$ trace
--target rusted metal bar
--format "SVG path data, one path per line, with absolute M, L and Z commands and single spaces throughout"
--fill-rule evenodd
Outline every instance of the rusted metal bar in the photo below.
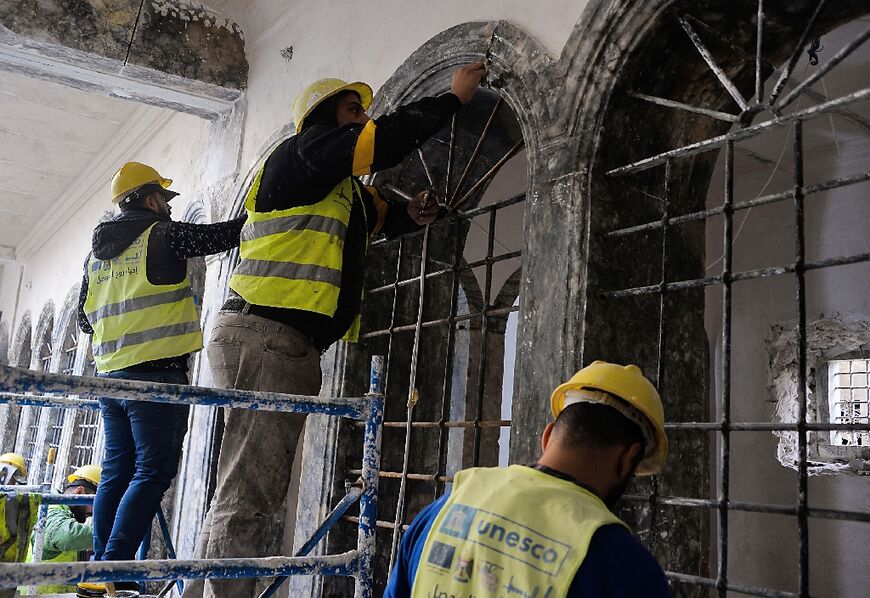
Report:
M 496 162 L 491 169 L 484 174 L 460 200 L 451 206 L 457 211 L 463 205 L 491 178 L 503 167 L 505 163 L 515 156 L 524 145 L 524 140 L 521 139 L 501 158 Z
M 725 134 L 658 154 L 608 171 L 607 176 L 621 176 L 638 172 L 663 164 L 669 158 L 681 158 L 699 154 L 722 146 L 726 140 L 738 141 L 755 137 L 775 127 L 789 125 L 797 121 L 804 120 L 839 110 L 841 108 L 862 102 L 870 99 L 870 88 L 866 88 L 842 97 L 798 111 L 784 115 L 741 129 L 736 130 Z
M 453 317 L 441 318 L 423 322 L 422 327 L 429 327 L 452 324 L 456 322 L 460 322 L 482 317 L 495 317 L 504 316 L 519 310 L 519 306 L 511 306 L 469 314 L 464 314 Z M 373 331 L 360 336 L 363 340 L 380 336 L 384 336 L 391 333 L 408 332 L 412 331 L 416 329 L 416 323 L 414 324 L 398 326 L 392 328 Z
M 768 100 L 768 105 L 773 106 L 785 85 L 798 61 L 803 51 L 804 47 L 809 39 L 816 21 L 827 0 L 820 0 L 806 26 L 796 46 L 780 76 L 773 88 L 770 96 Z
M 739 116 L 730 114 L 725 112 L 698 107 L 668 99 L 632 91 L 627 94 L 632 97 L 658 105 L 697 114 L 708 116 L 718 120 L 734 123 L 739 122 Z
M 726 90 L 732 97 L 743 111 L 748 110 L 749 106 L 748 104 L 734 84 L 717 63 L 698 35 L 685 18 L 679 17 L 679 21 L 682 27 L 706 63 Z
M 476 161 L 483 144 L 490 130 L 496 115 L 503 102 L 503 98 L 499 97 L 492 112 L 489 117 L 474 149 L 456 187 L 451 195 L 448 195 L 447 204 L 453 206 L 455 198 L 458 196 L 468 177 Z
M 435 182 L 434 182 L 431 170 L 426 160 L 423 152 L 421 147 L 418 147 L 417 150 L 419 157 L 425 173 L 431 189 L 435 189 Z
M 834 179 L 805 187 L 804 192 L 805 197 L 826 191 L 870 180 L 870 171 L 859 174 Z M 792 190 L 760 197 L 750 200 L 733 204 L 732 208 L 735 212 L 741 210 L 786 200 L 793 199 L 794 194 Z M 668 219 L 668 225 L 680 224 L 697 220 L 702 220 L 724 212 L 724 208 L 721 206 Z M 620 237 L 644 231 L 657 229 L 662 226 L 662 220 L 657 220 L 605 233 L 605 237 Z
M 764 61 L 762 51 L 763 51 L 764 15 L 764 0 L 758 0 L 757 9 L 756 38 L 755 73 L 755 100 L 756 104 L 762 104 L 764 93 L 764 81 L 762 71 Z
M 832 69 L 870 38 L 870 27 L 844 47 L 827 62 L 806 79 L 799 84 L 778 102 L 777 109 L 781 109 L 788 105 L 798 97 L 803 91 L 825 75 Z

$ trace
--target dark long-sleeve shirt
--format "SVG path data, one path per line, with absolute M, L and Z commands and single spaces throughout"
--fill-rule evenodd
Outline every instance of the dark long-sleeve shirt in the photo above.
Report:
M 142 209 L 119 213 L 113 220 L 98 226 L 93 235 L 93 253 L 100 259 L 109 259 L 118 255 L 137 237 L 151 225 L 157 223 L 151 234 L 146 259 L 146 275 L 151 284 L 177 284 L 185 278 L 187 259 L 224 252 L 239 245 L 241 229 L 245 221 L 245 216 L 230 221 L 211 224 L 195 224 L 180 222 L 163 221 L 154 213 Z M 144 363 L 127 369 L 134 371 L 150 371 L 162 369 L 187 369 L 187 355 Z M 93 329 L 84 311 L 84 305 L 88 291 L 88 255 L 85 262 L 78 306 L 77 318 L 80 329 L 88 334 L 93 334 Z
M 339 127 L 312 125 L 280 144 L 265 162 L 255 203 L 256 212 L 266 212 L 313 204 L 321 200 L 341 181 L 350 176 L 360 176 L 396 165 L 440 129 L 462 105 L 457 97 L 448 93 L 437 97 L 425 98 L 402 107 L 365 125 L 350 124 Z M 344 335 L 359 311 L 363 287 L 364 261 L 368 236 L 381 233 L 391 238 L 416 230 L 418 226 L 411 220 L 404 203 L 396 204 L 382 200 L 376 189 L 362 187 L 360 202 L 354 202 L 344 246 L 341 284 L 336 312 L 331 317 L 307 311 L 260 306 L 253 306 L 251 313 L 287 324 L 311 339 L 322 351 Z

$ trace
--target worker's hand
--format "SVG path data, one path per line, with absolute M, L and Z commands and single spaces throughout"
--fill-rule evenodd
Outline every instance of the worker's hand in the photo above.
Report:
M 431 191 L 427 190 L 419 193 L 410 201 L 406 204 L 409 215 L 414 222 L 419 225 L 427 225 L 434 221 L 437 217 L 440 210 L 437 199 Z
M 471 100 L 485 75 L 486 75 L 486 69 L 483 62 L 478 62 L 463 66 L 456 70 L 452 77 L 451 92 L 464 104 Z

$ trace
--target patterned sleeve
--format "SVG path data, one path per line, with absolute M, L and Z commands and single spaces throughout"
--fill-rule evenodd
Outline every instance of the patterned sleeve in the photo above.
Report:
M 180 261 L 195 257 L 221 253 L 238 246 L 240 242 L 240 234 L 246 218 L 242 216 L 233 220 L 211 224 L 195 224 L 180 222 L 174 222 L 170 223 L 166 232 L 166 239 L 167 247 L 171 255 Z

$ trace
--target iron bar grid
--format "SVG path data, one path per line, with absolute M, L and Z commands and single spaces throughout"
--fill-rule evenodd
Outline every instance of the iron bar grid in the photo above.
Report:
M 717 499 L 705 499 L 659 495 L 654 483 L 650 494 L 623 496 L 623 501 L 646 504 L 652 520 L 659 505 L 715 510 L 717 526 L 717 569 L 714 576 L 706 577 L 670 571 L 666 575 L 673 582 L 708 587 L 722 597 L 733 593 L 759 596 L 809 598 L 810 592 L 809 518 L 870 524 L 870 512 L 809 507 L 808 486 L 811 464 L 808 452 L 808 433 L 838 429 L 840 424 L 807 421 L 807 272 L 870 262 L 870 253 L 860 253 L 810 261 L 806 260 L 805 206 L 808 196 L 870 180 L 870 171 L 809 185 L 805 185 L 803 123 L 824 113 L 843 112 L 845 108 L 870 99 L 870 89 L 865 89 L 786 115 L 774 110 L 772 119 L 753 125 L 737 126 L 723 135 L 681 147 L 610 170 L 607 174 L 613 177 L 638 173 L 663 165 L 665 169 L 666 189 L 660 219 L 600 233 L 603 239 L 616 239 L 653 231 L 661 231 L 662 277 L 659 283 L 598 292 L 605 299 L 659 294 L 660 324 L 664 319 L 664 297 L 668 293 L 716 285 L 722 285 L 721 348 L 722 389 L 715 422 L 670 422 L 665 425 L 669 432 L 714 433 L 718 441 L 717 468 Z M 797 412 L 794 422 L 733 422 L 731 409 L 732 291 L 732 283 L 775 276 L 794 276 L 797 360 Z M 794 517 L 798 533 L 798 575 L 796 593 L 736 582 L 729 577 L 728 516 L 735 511 Z M 796 439 L 797 498 L 794 506 L 730 500 L 731 433 L 790 432 Z M 738 211 L 783 201 L 793 202 L 795 256 L 792 263 L 738 272 L 733 272 L 734 214 Z M 793 144 L 794 179 L 790 190 L 739 202 L 734 201 L 734 142 L 756 137 L 778 126 L 792 126 L 795 132 Z M 722 215 L 723 219 L 723 262 L 721 274 L 669 282 L 667 276 L 669 227 Z M 668 179 L 673 160 L 724 149 L 725 175 L 724 200 L 722 206 L 669 217 Z M 774 105 L 787 84 L 826 1 L 820 0 L 787 64 L 765 104 L 763 68 L 778 71 L 763 60 L 765 14 L 763 0 L 758 0 L 755 53 L 755 102 L 752 112 Z M 870 38 L 870 30 L 864 30 L 810 77 L 796 84 L 779 102 L 778 110 L 791 103 L 796 97 L 815 93 L 809 88 Z M 656 105 L 702 113 L 698 108 L 634 92 L 628 94 Z M 662 384 L 662 354 L 667 336 L 660 326 L 658 342 L 658 383 Z M 680 22 L 702 56 L 705 49 L 686 20 Z M 845 424 L 849 432 L 870 429 L 867 423 Z M 711 69 L 719 76 L 714 60 L 704 56 Z M 728 119 L 726 114 L 707 114 L 710 118 Z

